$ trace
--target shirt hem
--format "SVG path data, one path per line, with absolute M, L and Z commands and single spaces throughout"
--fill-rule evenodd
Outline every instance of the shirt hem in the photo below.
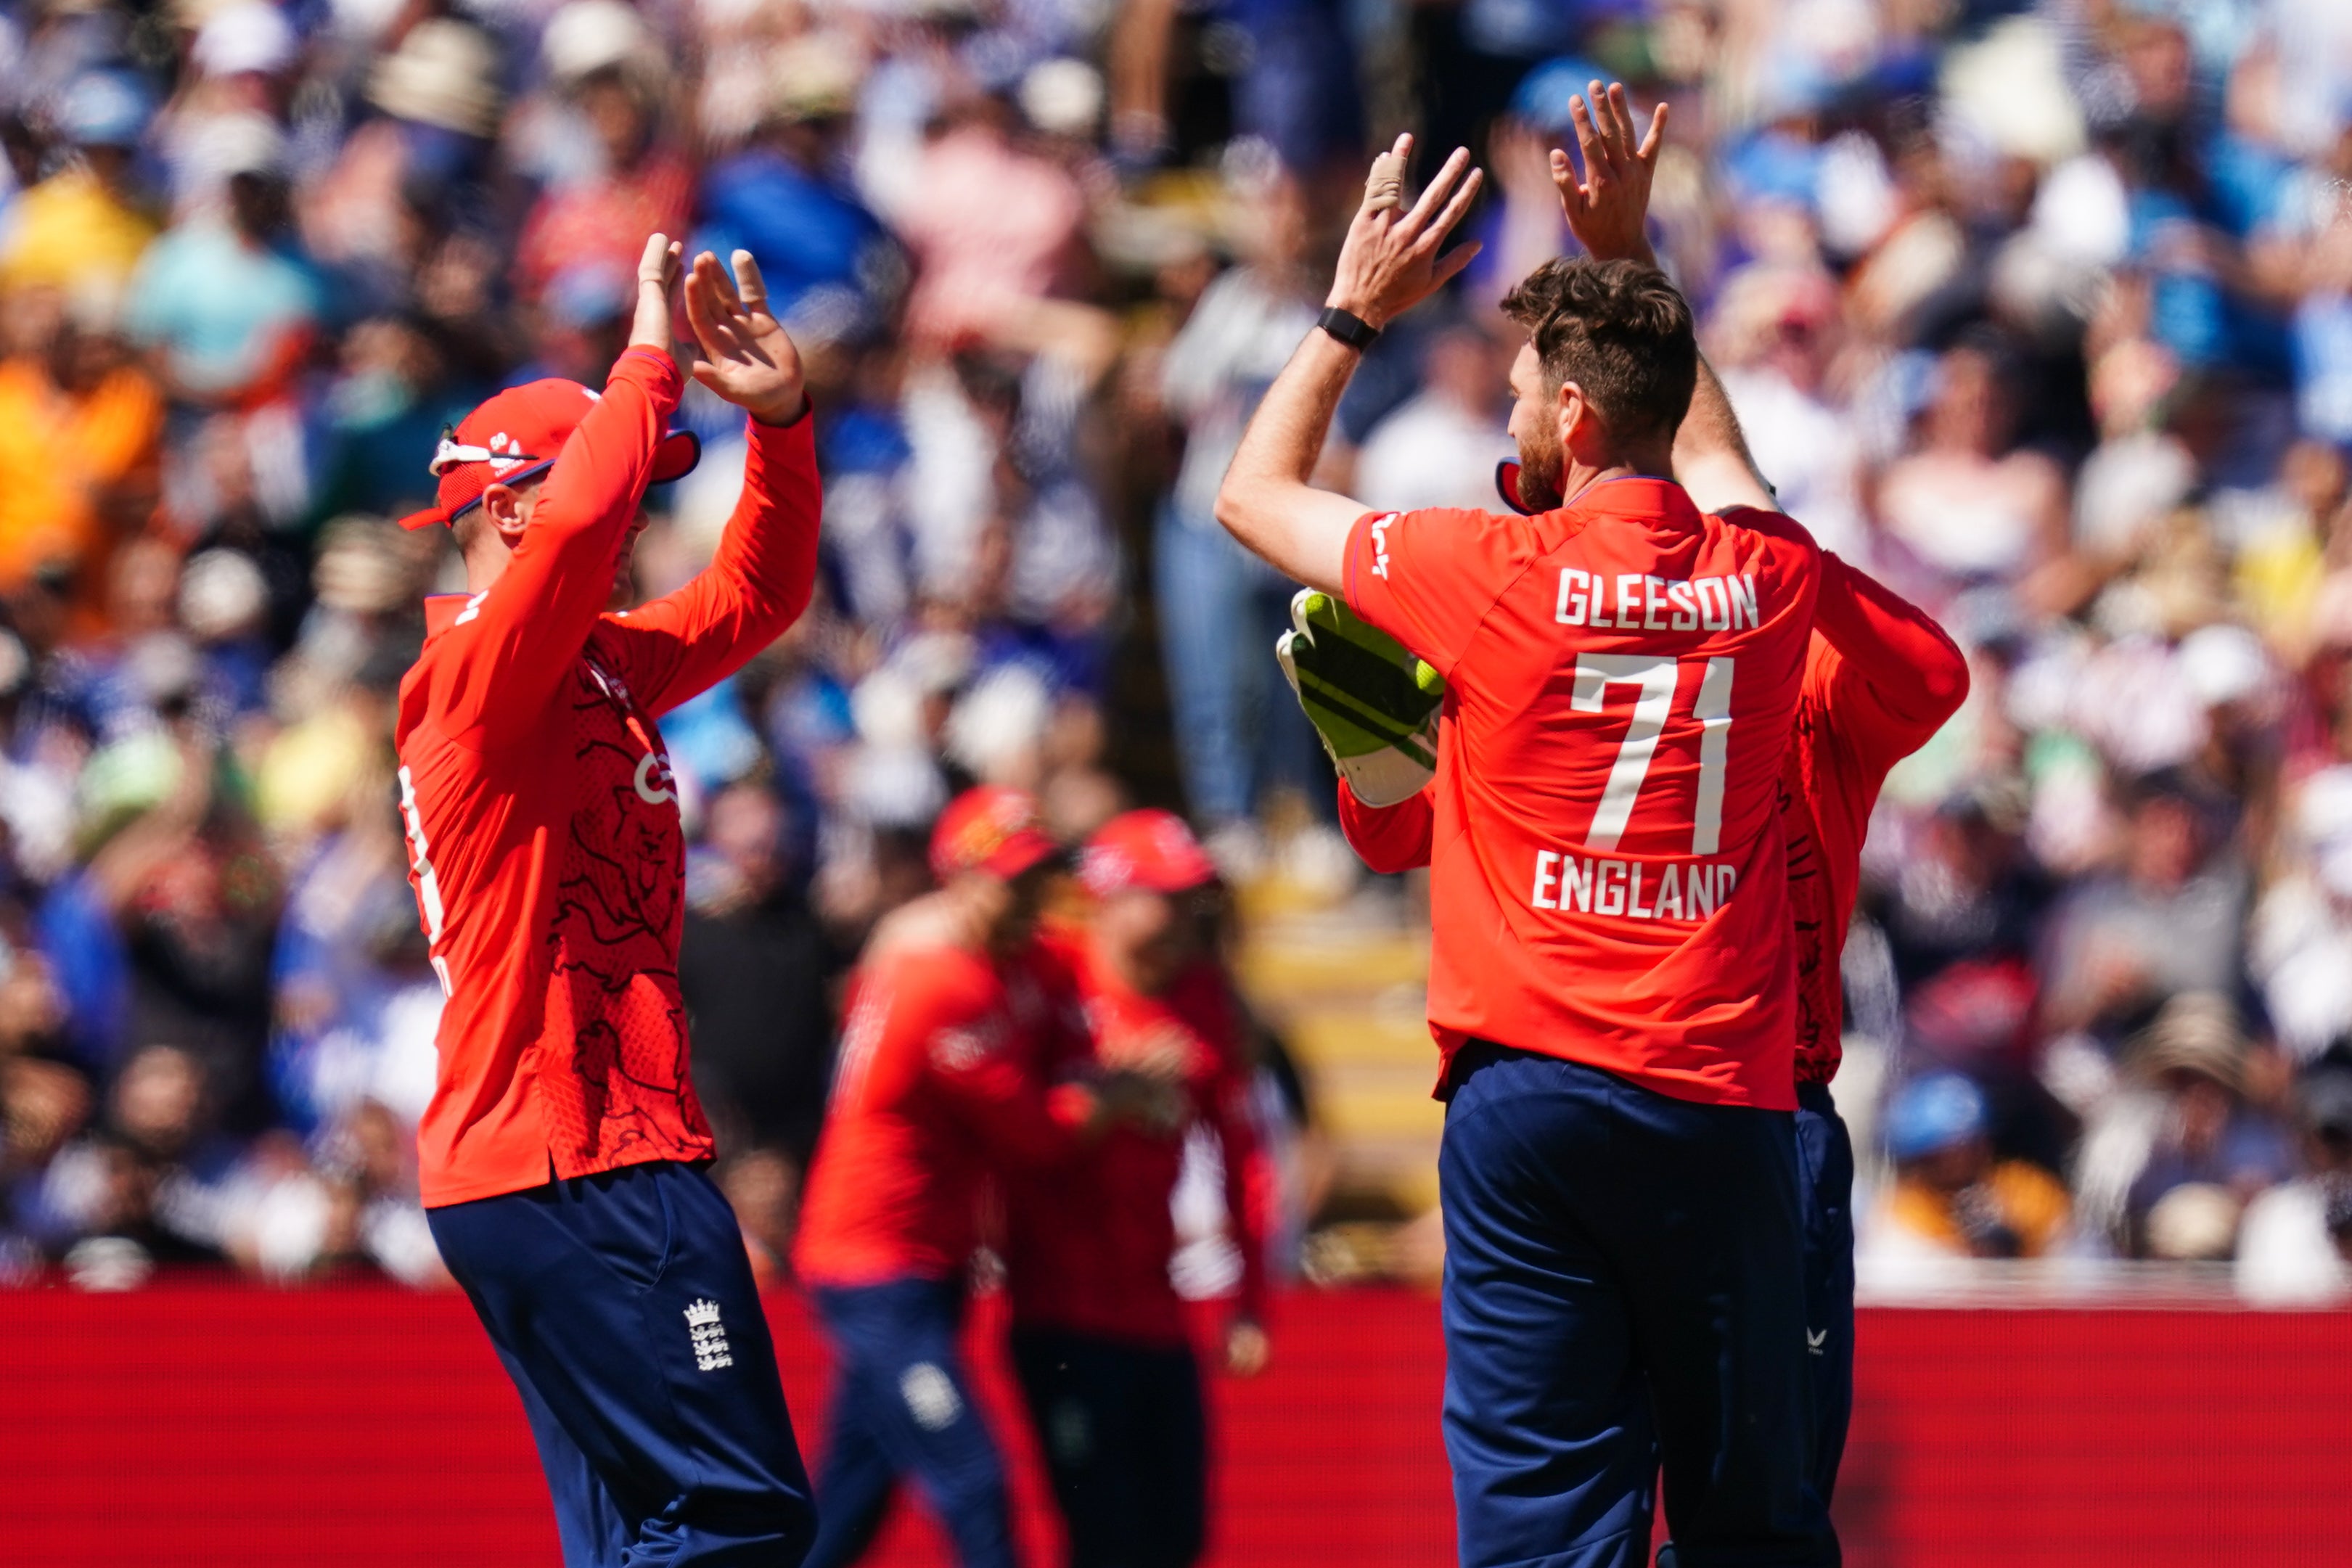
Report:
M 1687 1103 L 1788 1112 L 1797 1108 L 1795 1074 L 1791 1073 L 1777 1094 L 1763 1087 L 1740 1082 L 1715 1084 L 1694 1080 L 1687 1074 L 1663 1073 L 1570 1049 L 1519 1044 L 1497 1038 L 1446 1028 L 1453 1040 L 1443 1051 L 1440 1078 L 1432 1098 L 1449 1099 L 1454 1062 L 1463 1048 L 1475 1040 L 1595 1069 L 1661 1095 Z M 1445 1027 L 1432 1024 L 1433 1030 Z
M 591 1166 L 566 1172 L 549 1165 L 549 1173 L 528 1179 L 499 1177 L 445 1186 L 436 1184 L 421 1194 L 421 1207 L 429 1210 L 491 1197 L 534 1190 L 558 1181 L 593 1176 L 654 1163 L 670 1163 L 692 1166 L 710 1163 L 715 1152 L 707 1148 L 698 1152 L 650 1152 L 644 1155 L 596 1163 Z

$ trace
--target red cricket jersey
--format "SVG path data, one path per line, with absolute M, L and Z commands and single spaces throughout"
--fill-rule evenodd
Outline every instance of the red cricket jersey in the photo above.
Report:
M 782 430 L 752 423 L 744 489 L 711 567 L 677 591 L 625 613 L 604 614 L 619 556 L 682 382 L 667 354 L 631 350 L 550 471 L 531 521 L 499 582 L 481 594 L 428 599 L 426 644 L 401 687 L 396 732 L 402 810 L 423 925 L 448 998 L 439 1027 L 437 1084 L 418 1132 L 422 1201 L 443 1206 L 652 1160 L 709 1158 L 712 1138 L 688 1078 L 688 1036 L 676 971 L 683 910 L 684 841 L 656 717 L 730 674 L 787 629 L 806 605 L 814 583 L 820 498 L 809 418 Z
M 1796 1082 L 1827 1083 L 1835 1074 L 1841 1057 L 1842 1002 L 1839 963 L 1858 887 L 1861 854 L 1877 794 L 1893 765 L 1925 743 L 1958 708 L 1969 689 L 1966 661 L 1931 617 L 1825 552 L 1815 622 L 1791 746 L 1788 749 L 1780 793 L 1797 965 Z M 1429 790 L 1385 810 L 1364 806 L 1342 784 L 1339 791 L 1342 831 L 1371 870 L 1391 873 L 1429 863 L 1434 813 Z
M 1006 1212 L 1007 1281 L 1014 1322 L 1161 1347 L 1180 1346 L 1189 1342 L 1187 1314 L 1169 1274 L 1176 1240 L 1171 1201 L 1183 1165 L 1186 1127 L 1160 1133 L 1120 1125 L 1067 1166 L 1017 1175 L 1008 1184 Z M 1103 961 L 1083 932 L 1055 936 L 1082 987 L 1088 1033 L 1074 1066 L 1118 1066 L 1172 1045 L 1183 1052 L 1190 1121 L 1213 1129 L 1222 1145 L 1226 1204 L 1244 1269 L 1238 1311 L 1263 1321 L 1266 1297 L 1263 1235 L 1247 1186 L 1258 1143 L 1248 1113 L 1248 1084 L 1238 1019 L 1222 970 L 1208 961 L 1192 967 L 1161 997 L 1135 991 Z
M 1346 560 L 1347 599 L 1356 612 L 1433 664 L 1450 683 L 1434 798 L 1430 1023 L 1446 1061 L 1471 1037 L 1583 1062 L 1683 1100 L 1790 1109 L 1794 974 L 1776 789 L 1800 688 L 1819 574 L 1819 551 L 1802 529 L 1778 513 L 1703 514 L 1673 482 L 1633 476 L 1593 486 L 1565 507 L 1532 517 L 1444 509 L 1364 517 L 1350 533 Z
M 1842 1061 L 1842 954 L 1858 891 L 1861 855 L 1878 794 L 1893 766 L 1925 744 L 1964 702 L 1969 681 L 1965 658 L 1932 617 L 1827 553 L 1794 737 L 1780 789 L 1797 966 L 1796 1075 L 1798 1082 L 1830 1082 Z
M 997 1170 L 1065 1160 L 1077 1149 L 1087 1103 L 1048 1087 L 1043 1063 L 1075 1055 L 1086 1031 L 1074 981 L 1055 953 L 1034 942 L 1002 963 L 966 947 L 924 942 L 870 954 L 853 977 L 832 1099 L 810 1172 L 794 1249 L 794 1269 L 810 1284 L 855 1286 L 908 1277 L 947 1281 L 961 1273 L 979 1241 L 982 1205 Z

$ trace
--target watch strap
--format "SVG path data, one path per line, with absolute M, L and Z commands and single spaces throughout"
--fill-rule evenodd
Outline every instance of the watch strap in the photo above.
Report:
M 1368 349 L 1380 336 L 1380 329 L 1346 309 L 1334 306 L 1326 308 L 1318 318 L 1317 325 L 1339 342 L 1360 352 Z

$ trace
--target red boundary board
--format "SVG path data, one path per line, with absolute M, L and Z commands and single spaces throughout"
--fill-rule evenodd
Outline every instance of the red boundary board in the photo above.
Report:
M 357 1286 L 281 1292 L 238 1285 L 173 1282 L 121 1297 L 41 1291 L 0 1295 L 0 1560 L 26 1568 L 122 1564 L 553 1564 L 553 1533 L 519 1404 L 463 1300 Z M 2231 1563 L 2338 1568 L 2352 1556 L 2352 1314 L 2248 1314 L 2191 1311 L 1877 1311 L 1862 1314 L 1859 1407 L 1837 1511 L 1853 1568 L 2170 1568 Z M 1443 1364 L 1434 1301 L 1412 1291 L 1292 1295 L 1277 1317 L 1276 1369 L 1254 1384 L 1216 1383 L 1216 1564 L 1227 1568 L 1327 1563 L 1434 1565 L 1451 1562 L 1451 1506 L 1437 1424 Z M 824 1379 L 823 1350 L 797 1298 L 768 1301 L 804 1445 L 815 1446 Z M 901 1506 L 871 1563 L 885 1568 L 947 1562 L 919 1507 Z M 1026 1452 L 1017 1465 L 1025 1563 L 1056 1561 Z M 984 1399 L 1003 1432 L 1013 1430 L 992 1320 L 975 1320 Z

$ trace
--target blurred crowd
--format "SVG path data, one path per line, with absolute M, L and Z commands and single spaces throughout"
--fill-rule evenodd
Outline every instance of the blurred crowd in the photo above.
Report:
M 420 595 L 459 581 L 439 534 L 403 535 L 385 519 L 427 499 L 437 433 L 495 388 L 550 373 L 598 383 L 620 346 L 644 235 L 755 254 L 810 368 L 827 493 L 817 607 L 749 671 L 664 721 L 692 841 L 684 971 L 698 1062 L 748 1233 L 781 1258 L 829 1074 L 837 976 L 876 919 L 924 887 L 926 831 L 954 789 L 977 779 L 1033 789 L 1070 842 L 1136 800 L 1182 806 L 1231 879 L 1347 892 L 1328 774 L 1267 654 L 1290 590 L 1230 544 L 1210 504 L 1253 403 L 1313 319 L 1369 145 L 1404 126 L 1489 168 L 1480 258 L 1451 298 L 1384 334 L 1344 404 L 1327 476 L 1376 507 L 1490 504 L 1514 345 L 1493 301 L 1567 241 L 1544 165 L 1575 91 L 1605 74 L 1675 107 L 1653 202 L 1657 238 L 1783 504 L 1830 547 L 1935 611 L 1971 654 L 1970 704 L 1888 787 L 1846 963 L 1853 1043 L 1838 1098 L 1884 1159 L 1862 1223 L 1866 1281 L 1972 1255 L 2231 1260 L 2250 1297 L 2284 1302 L 2352 1293 L 2352 7 L 2333 0 L 4 0 L 0 37 L 0 1279 L 133 1283 L 157 1263 L 225 1263 L 284 1281 L 352 1270 L 437 1280 L 410 1168 L 438 1009 L 393 810 L 390 701 L 421 640 Z M 651 501 L 637 590 L 664 592 L 709 559 L 742 468 L 733 412 L 695 389 L 680 414 L 707 442 L 701 468 Z

